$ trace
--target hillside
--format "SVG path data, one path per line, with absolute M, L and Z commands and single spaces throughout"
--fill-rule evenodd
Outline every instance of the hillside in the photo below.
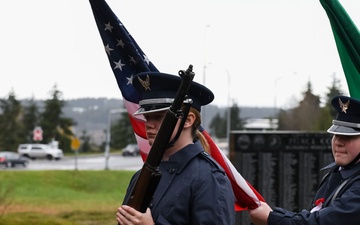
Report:
M 110 110 L 119 109 L 124 108 L 122 99 L 93 98 L 82 98 L 78 99 L 74 99 L 66 100 L 66 105 L 63 110 L 64 116 L 74 119 L 77 124 L 74 130 L 78 136 L 85 130 L 88 135 L 92 136 L 94 142 L 99 143 L 105 141 L 105 131 L 107 128 L 107 123 Z M 274 108 L 245 107 L 240 107 L 240 116 L 242 119 L 257 118 L 267 118 L 273 116 L 274 112 Z M 218 113 L 222 116 L 224 116 L 226 111 L 226 107 L 219 107 L 215 105 L 210 105 L 203 108 L 204 117 L 203 124 L 205 129 L 209 129 L 208 126 L 214 116 Z M 44 101 L 37 101 L 40 111 L 43 107 Z M 117 117 L 117 115 L 112 115 L 113 122 Z M 26 105 L 28 101 L 21 101 Z

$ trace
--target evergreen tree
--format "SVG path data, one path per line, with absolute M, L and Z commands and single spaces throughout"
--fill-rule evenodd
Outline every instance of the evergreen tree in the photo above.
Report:
M 226 136 L 226 120 L 223 116 L 222 118 L 218 112 L 212 120 L 209 127 L 210 127 L 210 134 L 215 135 L 215 137 L 220 138 L 225 138 Z
M 328 87 L 328 92 L 326 93 L 326 97 L 324 106 L 321 110 L 316 126 L 317 126 L 318 130 L 326 130 L 330 127 L 332 119 L 334 118 L 336 114 L 336 110 L 332 107 L 331 102 L 332 98 L 338 95 L 342 95 L 343 93 L 341 89 L 340 81 L 336 78 L 335 74 L 333 74 L 333 77 L 332 82 L 330 87 Z
M 285 110 L 281 109 L 279 113 L 278 114 L 278 130 L 296 130 L 296 119 L 294 119 L 294 112 L 293 114 L 294 108 L 291 109 Z
M 36 126 L 38 126 L 39 111 L 37 106 L 33 98 L 30 101 L 28 106 L 24 107 L 23 119 L 22 120 L 24 127 L 26 135 L 26 142 L 29 143 L 33 142 L 33 131 Z
M 212 120 L 210 124 L 210 128 L 211 134 L 216 136 L 218 138 L 225 138 L 227 134 L 227 121 L 228 117 L 227 116 L 227 112 L 225 112 L 223 117 L 222 118 L 218 112 L 215 117 Z M 230 108 L 230 130 L 242 130 L 243 128 L 243 121 L 240 116 L 240 109 L 235 102 Z
M 320 97 L 313 94 L 312 91 L 312 87 L 310 82 L 309 80 L 307 90 L 303 93 L 304 98 L 300 101 L 299 106 L 300 107 L 295 108 L 294 113 L 295 118 L 294 119 L 296 118 L 296 124 L 297 130 L 316 130 L 316 126 L 315 125 L 319 117 L 320 111 Z
M 240 116 L 240 109 L 236 103 L 233 103 L 233 104 L 230 111 L 230 130 L 242 130 L 243 128 L 244 123 Z
M 292 109 L 285 111 L 280 111 L 279 116 L 279 130 L 304 130 L 311 131 L 318 130 L 317 123 L 321 110 L 320 105 L 320 97 L 313 94 L 311 84 L 309 80 L 307 87 L 307 90 L 303 94 L 303 99 L 300 101 L 298 106 Z
M 124 112 L 126 113 L 121 113 L 121 117 L 120 118 L 115 124 L 111 126 L 111 134 L 110 147 L 117 149 L 121 149 L 123 148 L 128 144 L 132 143 L 136 143 L 136 141 L 133 129 L 131 125 L 130 120 L 128 116 L 128 113 Z
M 328 92 L 326 95 L 326 102 L 325 106 L 329 108 L 330 108 L 330 112 L 333 119 L 336 115 L 336 110 L 332 107 L 331 102 L 332 98 L 339 95 L 343 95 L 343 90 L 342 92 L 340 80 L 336 78 L 335 74 L 333 74 L 333 76 L 332 83 L 330 87 L 328 87 Z
M 83 129 L 82 134 L 80 138 L 81 144 L 81 148 L 80 146 L 81 151 L 86 152 L 90 152 L 92 149 L 90 143 L 90 136 L 88 136 L 86 130 L 84 130 Z
M 59 141 L 59 147 L 65 151 L 71 151 L 71 139 L 73 135 L 71 128 L 76 123 L 70 118 L 66 118 L 62 117 L 62 110 L 66 103 L 62 99 L 62 93 L 57 89 L 56 84 L 51 91 L 52 98 L 45 101 L 45 106 L 43 111 L 40 116 L 40 125 L 43 131 L 43 143 L 50 143 L 53 141 Z
M 21 103 L 17 100 L 15 95 L 13 91 L 11 91 L 7 99 L 1 99 L 0 102 L 0 148 L 1 149 L 9 151 L 16 151 L 19 144 L 24 142 L 25 140 L 24 128 L 21 119 L 22 111 L 22 107 Z

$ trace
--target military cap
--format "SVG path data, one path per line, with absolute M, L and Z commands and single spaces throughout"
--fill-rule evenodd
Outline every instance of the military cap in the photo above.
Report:
M 332 123 L 333 123 L 331 127 L 326 131 L 333 134 L 344 135 L 360 135 L 360 101 L 354 98 L 349 97 L 345 96 L 336 96 L 332 99 L 331 103 L 334 108 L 337 112 L 336 116 Z
M 135 115 L 143 114 L 153 112 L 166 110 L 169 108 L 175 97 L 181 82 L 182 78 L 179 76 L 157 72 L 144 72 L 138 74 L 134 76 L 133 81 L 133 85 L 137 92 L 140 94 L 141 98 L 138 103 L 140 107 L 134 114 Z M 196 109 L 200 112 L 201 110 L 201 106 L 206 105 L 213 101 L 214 97 L 213 93 L 209 89 L 202 85 L 193 81 L 191 85 L 188 93 L 188 97 L 192 100 L 192 107 Z

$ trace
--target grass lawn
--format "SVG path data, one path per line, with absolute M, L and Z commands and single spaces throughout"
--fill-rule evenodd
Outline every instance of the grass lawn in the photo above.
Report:
M 121 204 L 129 181 L 134 171 L 45 171 L 5 171 L 0 171 L 0 225 L 30 225 L 34 224 L 39 225 L 113 225 L 117 224 L 115 217 L 116 210 Z

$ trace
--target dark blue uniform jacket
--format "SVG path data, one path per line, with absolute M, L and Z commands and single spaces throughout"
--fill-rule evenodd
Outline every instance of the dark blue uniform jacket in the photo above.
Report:
M 211 225 L 233 225 L 235 222 L 234 197 L 230 182 L 222 168 L 204 151 L 200 143 L 196 142 L 187 146 L 170 157 L 169 161 L 162 161 L 160 165 L 160 170 L 162 173 L 162 177 L 154 195 L 150 207 L 155 224 L 160 225 L 166 224 L 177 225 L 200 225 L 204 224 Z M 139 173 L 139 170 L 131 180 L 124 202 L 126 202 L 131 192 L 131 190 Z
M 307 210 L 303 210 L 302 212 L 298 213 L 287 211 L 281 208 L 277 208 L 272 212 L 270 214 L 268 220 L 268 225 L 345 225 L 360 225 L 360 163 L 356 163 L 353 167 L 346 169 L 341 169 L 339 172 L 339 167 L 334 165 L 331 171 L 324 179 L 315 195 L 314 202 L 319 199 L 324 198 L 323 207 L 319 210 L 311 213 Z

